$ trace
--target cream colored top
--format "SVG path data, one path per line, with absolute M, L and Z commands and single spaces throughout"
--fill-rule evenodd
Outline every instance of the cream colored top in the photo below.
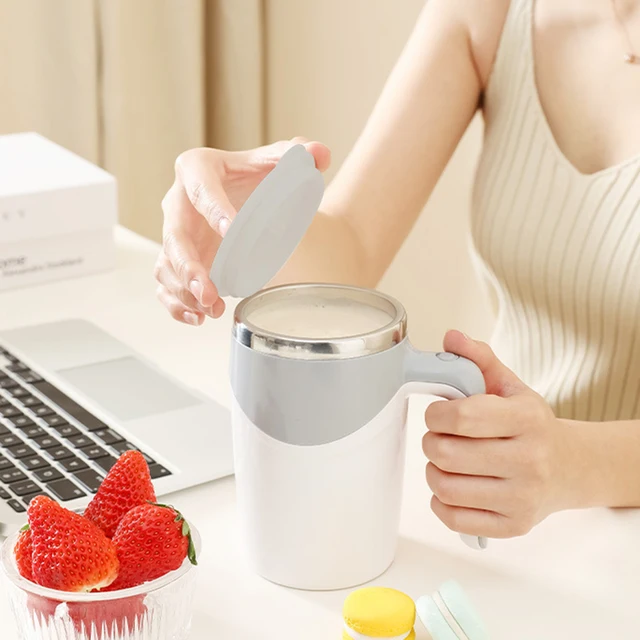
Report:
M 640 419 L 640 156 L 589 176 L 578 171 L 558 148 L 540 103 L 535 82 L 532 49 L 532 12 L 534 0 L 512 0 L 485 99 L 486 137 L 474 188 L 472 230 L 474 244 L 484 270 L 498 292 L 500 311 L 492 343 L 499 357 L 535 390 L 545 396 L 560 417 L 590 420 Z

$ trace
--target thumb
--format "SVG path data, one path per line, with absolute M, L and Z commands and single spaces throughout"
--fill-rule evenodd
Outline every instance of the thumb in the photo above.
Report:
M 464 357 L 474 362 L 482 372 L 486 385 L 487 393 L 503 397 L 507 397 L 530 390 L 515 374 L 498 359 L 489 345 L 483 342 L 474 340 L 457 330 L 451 330 L 446 333 L 443 343 L 444 350 Z
M 331 152 L 327 146 L 317 141 L 310 141 L 303 137 L 296 137 L 289 140 L 283 140 L 245 152 L 247 154 L 245 160 L 250 164 L 258 168 L 272 168 L 289 149 L 298 144 L 302 144 L 305 148 L 314 158 L 316 167 L 319 171 L 323 172 L 330 166 L 331 158 Z

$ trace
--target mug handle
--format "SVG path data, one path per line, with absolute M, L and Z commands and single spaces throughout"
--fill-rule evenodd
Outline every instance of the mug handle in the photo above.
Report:
M 476 364 L 465 358 L 449 352 L 422 352 L 417 350 L 407 341 L 404 371 L 405 388 L 410 393 L 428 394 L 451 400 L 485 393 L 486 389 L 483 376 Z M 459 534 L 464 543 L 473 549 L 480 550 L 486 549 L 489 541 L 484 537 L 478 537 L 465 534 Z

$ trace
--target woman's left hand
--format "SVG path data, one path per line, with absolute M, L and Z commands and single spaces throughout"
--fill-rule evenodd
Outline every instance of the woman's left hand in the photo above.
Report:
M 494 538 L 503 538 L 523 535 L 552 512 L 565 508 L 571 503 L 571 463 L 572 453 L 569 429 L 565 423 L 558 419 L 543 398 L 526 385 L 498 359 L 487 344 L 475 341 L 456 331 L 449 331 L 445 337 L 444 349 L 470 359 L 478 365 L 485 378 L 487 394 L 444 402 L 433 402 L 427 409 L 425 418 L 428 430 L 423 439 L 423 450 L 429 461 L 426 470 L 427 482 L 434 494 L 431 504 L 432 510 L 444 524 L 457 532 Z

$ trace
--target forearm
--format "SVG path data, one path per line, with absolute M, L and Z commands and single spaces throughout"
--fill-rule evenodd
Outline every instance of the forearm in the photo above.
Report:
M 567 478 L 570 489 L 568 508 L 577 508 L 603 506 L 614 507 L 640 507 L 640 420 L 601 422 L 589 422 L 562 420 L 568 428 L 568 434 L 571 445 L 567 469 Z
M 302 282 L 327 282 L 369 287 L 375 287 L 377 280 L 365 255 L 357 234 L 345 216 L 333 215 L 319 211 L 299 246 L 283 268 L 273 280 L 272 285 Z

